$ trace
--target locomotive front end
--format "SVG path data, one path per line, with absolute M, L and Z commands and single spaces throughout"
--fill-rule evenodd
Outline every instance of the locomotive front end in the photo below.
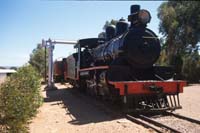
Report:
M 151 15 L 150 14 L 147 10 L 142 9 L 141 10 L 139 5 L 132 5 L 131 8 L 131 13 L 128 17 L 128 19 L 131 23 L 130 28 L 128 32 L 125 36 L 123 40 L 123 50 L 127 59 L 128 62 L 135 68 L 146 68 L 150 67 L 156 62 L 160 55 L 161 48 L 159 40 L 154 32 L 149 29 L 146 28 L 147 24 L 148 23 L 149 23 L 151 19 Z
M 123 47 L 122 47 L 124 55 L 128 63 L 134 68 L 147 68 L 152 66 L 157 60 L 159 58 L 161 49 L 159 40 L 155 34 L 150 30 L 146 28 L 138 27 L 130 30 L 129 31 L 125 36 L 123 40 Z

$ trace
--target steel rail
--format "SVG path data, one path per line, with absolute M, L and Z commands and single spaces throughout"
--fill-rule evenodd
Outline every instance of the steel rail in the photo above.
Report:
M 132 116 L 127 114 L 126 117 L 127 119 L 133 122 L 141 125 L 147 128 L 150 128 L 154 130 L 159 133 L 165 133 L 162 131 L 157 129 L 151 125 L 140 120 Z
M 171 115 L 178 118 L 192 122 L 200 125 L 200 121 L 189 117 L 184 116 L 177 114 L 172 113 L 170 112 L 166 112 L 167 115 Z
M 136 123 L 143 125 L 144 127 L 148 127 L 151 128 L 156 131 L 160 133 L 165 133 L 166 131 L 159 130 L 153 127 L 149 124 L 145 123 L 143 121 L 151 123 L 152 124 L 162 129 L 169 130 L 175 133 L 181 133 L 181 132 L 175 129 L 161 123 L 151 119 L 149 117 L 142 115 L 138 115 L 137 117 L 141 119 L 142 120 L 144 120 L 142 121 L 138 120 L 138 119 L 131 115 L 128 115 L 127 113 L 126 118 Z
M 181 133 L 181 132 L 164 124 L 161 123 L 151 119 L 148 117 L 143 115 L 139 115 L 139 119 L 140 118 L 153 124 L 159 127 L 163 127 L 173 132 L 177 133 Z

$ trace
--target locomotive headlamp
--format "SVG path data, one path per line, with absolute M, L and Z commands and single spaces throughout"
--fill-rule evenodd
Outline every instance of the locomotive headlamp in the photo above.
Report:
M 146 24 L 150 22 L 151 18 L 151 17 L 150 13 L 146 10 L 143 9 L 139 11 L 138 16 L 139 21 L 143 24 Z

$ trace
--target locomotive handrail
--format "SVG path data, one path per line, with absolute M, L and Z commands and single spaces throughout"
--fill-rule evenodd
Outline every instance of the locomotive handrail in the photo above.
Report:
M 142 38 L 149 39 L 158 39 L 158 37 L 154 37 L 142 36 Z
M 110 67 L 108 66 L 98 66 L 96 67 L 92 67 L 80 69 L 79 72 L 92 70 L 103 69 L 108 69 Z

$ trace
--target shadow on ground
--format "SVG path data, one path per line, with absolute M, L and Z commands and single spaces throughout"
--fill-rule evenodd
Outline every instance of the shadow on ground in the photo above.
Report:
M 111 110 L 107 110 L 106 107 L 103 107 L 101 102 L 91 97 L 87 97 L 87 96 L 82 94 L 76 90 L 72 88 L 61 88 L 59 89 L 46 91 L 46 98 L 44 98 L 44 102 L 55 102 L 51 104 L 53 105 L 61 104 L 65 105 L 62 107 L 65 108 L 66 112 L 66 115 L 69 115 L 72 119 L 72 121 L 69 121 L 69 123 L 77 125 L 79 125 L 91 123 L 96 123 L 106 121 L 110 121 L 116 119 L 117 119 L 122 116 L 117 115 L 119 116 L 110 115 L 113 113 L 108 111 L 110 111 Z M 100 105 L 102 106 L 98 106 L 98 104 Z

